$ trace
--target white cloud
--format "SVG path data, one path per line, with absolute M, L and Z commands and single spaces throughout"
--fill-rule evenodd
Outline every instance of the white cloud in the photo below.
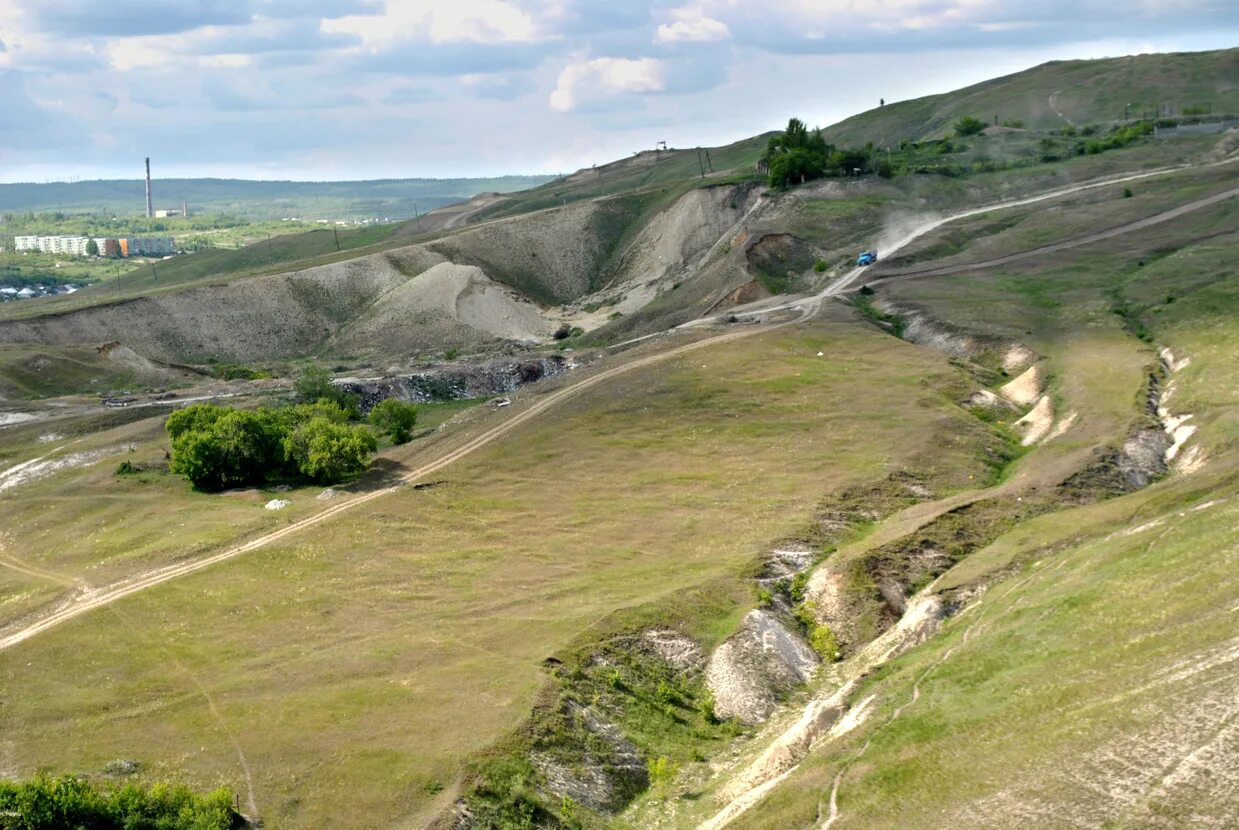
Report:
M 323 32 L 356 34 L 367 48 L 382 48 L 408 40 L 427 40 L 434 43 L 496 43 L 527 42 L 536 40 L 540 34 L 538 26 L 532 17 L 508 0 L 390 0 L 382 14 L 353 16 L 322 21 Z
M 551 109 L 561 112 L 571 112 L 583 103 L 592 103 L 601 99 L 618 95 L 662 91 L 666 84 L 666 67 L 662 60 L 650 58 L 633 59 L 605 57 L 587 60 L 576 60 L 565 67 L 560 73 L 556 86 L 549 99 Z
M 730 28 L 721 21 L 707 16 L 701 5 L 684 7 L 670 11 L 673 22 L 658 25 L 654 41 L 661 43 L 684 42 L 705 42 L 723 40 L 730 36 Z

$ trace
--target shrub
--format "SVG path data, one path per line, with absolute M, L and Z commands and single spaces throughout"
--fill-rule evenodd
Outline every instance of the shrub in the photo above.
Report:
M 115 472 L 115 475 L 120 476 L 125 476 L 137 474 L 140 470 L 128 460 L 120 462 Z
M 210 368 L 215 377 L 226 380 L 249 380 L 270 377 L 268 373 L 240 364 L 224 362 L 216 364 Z
M 1132 198 L 1134 194 L 1130 188 L 1124 188 L 1123 198 Z
M 647 762 L 647 770 L 651 787 L 655 792 L 664 793 L 669 787 L 678 773 L 678 766 L 664 755 L 659 757 L 651 759 Z
M 812 630 L 809 637 L 810 646 L 824 659 L 833 662 L 840 660 L 841 653 L 833 631 L 828 625 L 818 624 Z
M 382 432 L 388 434 L 394 444 L 404 444 L 410 440 L 417 416 L 417 408 L 414 404 L 404 402 L 394 398 L 389 398 L 382 401 L 372 409 L 369 415 L 369 422 Z
M 367 466 L 370 453 L 375 451 L 377 444 L 373 434 L 361 427 L 352 427 L 322 418 L 314 418 L 295 427 L 282 441 L 285 456 L 301 474 L 319 483 L 334 483 L 359 473 Z
M 814 267 L 814 272 L 821 273 L 827 271 L 828 265 L 824 260 L 820 260 L 820 259 L 815 262 Z
M 553 335 L 555 340 L 561 340 L 566 339 L 571 336 L 573 327 L 568 323 L 566 322 L 560 325 Z
M 18 783 L 0 781 L 0 827 L 27 830 L 58 830 L 62 828 L 101 828 L 108 830 L 127 828 L 158 828 L 194 830 L 229 830 L 244 826 L 244 819 L 232 809 L 233 794 L 224 788 L 201 796 L 181 785 L 157 784 L 147 788 L 131 784 L 108 788 L 97 788 L 88 781 L 68 775 L 56 779 L 41 775 L 29 781 Z
M 964 116 L 954 123 L 953 128 L 957 135 L 962 136 L 967 136 L 979 134 L 986 128 L 986 123 L 973 116 Z
M 360 400 L 357 395 L 349 393 L 333 384 L 330 373 L 319 366 L 310 366 L 305 369 L 294 383 L 294 391 L 298 400 L 307 403 L 313 403 L 321 401 L 328 401 L 336 403 L 347 413 L 350 420 L 360 419 Z
M 306 402 L 313 402 L 322 399 L 332 399 L 337 391 L 331 381 L 331 375 L 326 369 L 312 365 L 303 370 L 294 383 L 294 392 L 299 399 Z

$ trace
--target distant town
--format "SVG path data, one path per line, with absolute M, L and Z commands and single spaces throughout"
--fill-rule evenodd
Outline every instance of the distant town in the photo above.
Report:
M 122 258 L 134 256 L 167 256 L 176 253 L 175 239 L 169 236 L 151 237 L 127 237 L 45 236 L 26 235 L 14 237 L 14 248 L 16 252 L 37 252 L 72 256 Z

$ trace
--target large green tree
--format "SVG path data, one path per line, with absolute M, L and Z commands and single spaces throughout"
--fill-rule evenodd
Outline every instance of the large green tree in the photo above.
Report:
M 334 423 L 323 418 L 314 418 L 296 427 L 283 441 L 286 456 L 296 467 L 299 472 L 312 480 L 322 483 L 334 483 L 357 474 L 364 470 L 377 445 L 374 435 L 362 427 L 351 427 L 345 424 Z
M 784 131 L 771 137 L 763 158 L 771 184 L 777 186 L 802 183 L 827 174 L 835 148 L 827 143 L 819 129 L 811 130 L 799 119 L 792 117 Z
M 404 402 L 394 398 L 387 398 L 376 405 L 369 414 L 369 420 L 371 424 L 381 431 L 387 433 L 394 444 L 403 444 L 410 440 L 417 417 L 417 408 L 414 404 Z

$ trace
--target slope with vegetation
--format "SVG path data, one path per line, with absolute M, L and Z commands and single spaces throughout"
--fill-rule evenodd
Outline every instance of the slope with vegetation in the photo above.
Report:
M 951 92 L 889 104 L 852 117 L 825 129 L 826 141 L 851 145 L 898 146 L 901 141 L 938 140 L 950 134 L 959 118 L 974 117 L 987 124 L 1012 123 L 1018 129 L 1050 131 L 1074 125 L 1117 122 L 1132 118 L 1178 116 L 1206 110 L 1214 114 L 1239 114 L 1239 89 L 1232 80 L 1239 74 L 1239 48 L 1195 53 L 1150 54 L 1093 60 L 1057 61 Z
M 955 135 L 890 153 L 891 176 L 807 176 L 764 186 L 755 165 L 765 149 L 831 166 L 827 144 L 861 145 L 793 127 L 737 146 L 728 174 L 683 151 L 634 158 L 469 209 L 460 225 L 407 229 L 347 261 L 302 260 L 293 272 L 188 278 L 181 289 L 0 323 L 7 360 L 29 348 L 53 362 L 74 357 L 79 388 L 95 364 L 75 348 L 116 331 L 163 361 L 136 374 L 223 358 L 287 375 L 310 360 L 381 376 L 340 382 L 312 369 L 293 390 L 305 402 L 279 408 L 281 380 L 198 386 L 230 401 L 167 414 L 172 398 L 99 413 L 69 399 L 14 408 L 0 451 L 0 491 L 15 520 L 0 534 L 1 768 L 13 778 L 46 769 L 102 782 L 116 757 L 132 759 L 137 782 L 176 778 L 202 792 L 227 784 L 252 816 L 276 826 L 775 828 L 1057 824 L 1064 814 L 1093 826 L 1222 826 L 1239 807 L 1225 755 L 1235 724 L 1232 607 L 1236 465 L 1236 136 L 1158 140 L 1132 129 L 1017 134 L 974 129 L 972 108 L 950 113 Z M 391 399 L 371 409 L 371 426 L 390 435 L 367 470 L 337 486 L 315 485 L 306 425 L 349 431 L 345 389 L 366 393 L 366 407 L 414 385 L 400 364 L 448 349 L 511 350 L 524 338 L 529 355 L 511 366 L 558 364 L 492 407 L 426 403 L 413 415 Z M 177 478 L 189 435 L 223 459 L 262 462 L 217 485 L 245 485 L 225 493 L 196 492 Z M 57 380 L 26 373 L 9 387 L 55 393 Z M 878 267 L 854 270 L 857 249 L 880 251 Z M 913 172 L 933 154 L 956 169 Z M 1184 57 L 1182 67 L 1212 66 L 1218 55 Z

